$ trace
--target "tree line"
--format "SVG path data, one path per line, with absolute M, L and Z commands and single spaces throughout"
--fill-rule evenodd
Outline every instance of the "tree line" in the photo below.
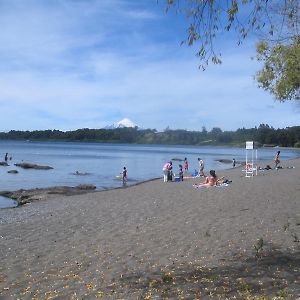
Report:
M 204 126 L 201 131 L 173 130 L 166 128 L 163 132 L 159 132 L 155 129 L 124 128 L 108 129 L 91 129 L 85 128 L 72 131 L 48 130 L 22 131 L 12 130 L 8 132 L 0 132 L 0 140 L 19 140 L 42 141 L 67 141 L 92 142 L 115 143 L 157 144 L 171 144 L 194 145 L 226 145 L 243 146 L 245 141 L 252 140 L 257 142 L 262 146 L 300 147 L 300 126 L 289 127 L 282 129 L 275 129 L 267 124 L 261 124 L 257 127 L 248 129 L 244 128 L 240 128 L 235 131 L 224 131 L 219 127 L 212 128 L 209 132 Z

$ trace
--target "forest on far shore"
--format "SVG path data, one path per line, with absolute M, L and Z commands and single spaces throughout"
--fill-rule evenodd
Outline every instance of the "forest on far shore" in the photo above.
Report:
M 275 129 L 267 124 L 261 124 L 257 127 L 248 129 L 244 128 L 240 128 L 235 131 L 224 131 L 220 128 L 216 127 L 209 131 L 204 127 L 199 131 L 191 131 L 179 129 L 173 130 L 166 128 L 163 132 L 159 132 L 155 129 L 124 128 L 106 129 L 89 129 L 87 128 L 70 131 L 50 130 L 20 131 L 12 130 L 8 132 L 0 132 L 0 140 L 19 140 L 42 141 L 68 141 L 114 143 L 154 144 L 170 144 L 193 145 L 229 145 L 240 146 L 244 145 L 245 141 L 255 141 L 261 146 L 270 146 L 295 147 L 300 148 L 300 126 L 289 127 L 282 129 Z

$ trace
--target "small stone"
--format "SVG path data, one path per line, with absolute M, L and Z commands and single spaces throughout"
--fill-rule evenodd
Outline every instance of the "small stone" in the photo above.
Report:
M 7 172 L 7 173 L 14 174 L 20 173 L 16 170 L 10 170 L 8 171 Z

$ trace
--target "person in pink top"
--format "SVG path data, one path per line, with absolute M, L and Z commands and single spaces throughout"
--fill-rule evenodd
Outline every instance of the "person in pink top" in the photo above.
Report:
M 187 158 L 185 158 L 184 161 L 184 171 L 187 172 L 188 170 L 188 166 L 189 168 Z
M 169 173 L 172 169 L 172 163 L 171 161 L 167 163 L 163 166 L 163 178 L 164 182 L 167 182 L 168 180 Z

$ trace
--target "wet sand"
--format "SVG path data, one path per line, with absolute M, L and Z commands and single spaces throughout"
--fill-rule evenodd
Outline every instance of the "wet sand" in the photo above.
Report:
M 300 159 L 282 161 L 283 170 L 260 171 L 254 178 L 244 178 L 241 168 L 218 172 L 233 182 L 229 186 L 195 189 L 191 185 L 201 179 L 191 179 L 176 183 L 165 183 L 161 180 L 152 181 L 128 188 L 70 196 L 48 195 L 38 201 L 26 204 L 17 208 L 0 210 L 0 299 L 143 299 L 273 299 L 296 299 L 300 296 L 299 279 L 300 253 Z M 296 167 L 288 170 L 287 165 Z

